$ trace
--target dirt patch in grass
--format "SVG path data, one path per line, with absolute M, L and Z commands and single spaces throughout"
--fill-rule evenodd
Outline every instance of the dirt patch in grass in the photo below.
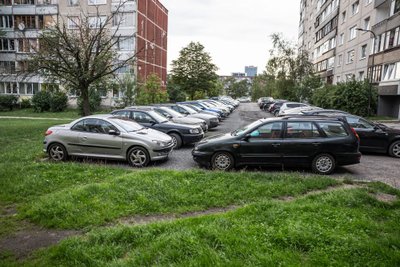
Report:
M 396 201 L 397 201 L 397 196 L 389 194 L 379 192 L 379 193 L 374 194 L 373 196 L 379 201 L 387 203 L 392 203 Z
M 33 226 L 27 229 L 22 230 L 14 234 L 0 240 L 0 251 L 3 252 L 11 253 L 16 259 L 20 260 L 26 258 L 31 252 L 36 250 L 42 248 L 57 244 L 61 240 L 71 236 L 80 234 L 80 231 L 68 230 L 54 230 L 38 228 Z

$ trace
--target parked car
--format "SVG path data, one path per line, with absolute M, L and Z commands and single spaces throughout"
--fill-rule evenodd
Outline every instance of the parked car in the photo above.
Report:
M 216 113 L 210 112 L 211 113 L 199 112 L 196 110 L 194 110 L 194 107 L 189 107 L 188 105 L 170 104 L 158 104 L 154 106 L 162 107 L 166 107 L 171 109 L 181 114 L 181 115 L 206 120 L 209 129 L 217 127 L 219 124 L 220 119 Z
M 166 159 L 173 148 L 173 141 L 171 137 L 158 131 L 146 128 L 134 122 L 115 117 L 109 114 L 84 117 L 67 124 L 50 127 L 45 134 L 44 145 L 43 149 L 53 161 L 64 161 L 70 156 L 91 157 L 121 160 L 125 160 L 135 167 L 145 167 L 150 161 L 154 161 Z
M 222 120 L 224 118 L 227 116 L 222 110 L 216 108 L 212 108 L 208 106 L 201 102 L 197 101 L 189 101 L 185 102 L 179 102 L 176 104 L 187 105 L 189 104 L 197 107 L 204 111 L 213 112 L 214 114 L 218 114 L 219 118 L 220 116 Z
M 309 107 L 309 105 L 307 104 L 296 102 L 286 102 L 284 103 L 283 103 L 279 110 L 278 116 L 284 116 L 286 113 L 286 111 L 294 108 L 303 107 Z
M 313 106 L 305 106 L 307 107 L 303 107 L 293 108 L 285 111 L 285 116 L 292 115 L 303 115 L 308 112 L 318 111 L 322 111 L 323 109 L 319 107 Z
M 207 122 L 203 119 L 192 117 L 186 116 L 168 107 L 159 106 L 153 106 L 154 110 L 165 117 L 169 119 L 170 121 L 181 124 L 194 125 L 200 126 L 203 130 L 204 132 L 208 132 L 208 127 Z
M 340 119 L 323 117 L 285 117 L 283 118 L 275 118 L 261 119 L 230 133 L 218 135 L 204 139 L 196 145 L 192 153 L 194 160 L 201 165 L 208 166 L 218 170 L 228 170 L 236 166 L 245 165 L 290 166 L 311 166 L 314 171 L 320 174 L 329 174 L 333 172 L 336 166 L 360 163 L 359 140 L 355 132 L 348 123 Z
M 218 124 L 214 126 L 216 127 L 222 119 L 222 117 L 218 114 L 214 112 L 200 109 L 199 107 L 191 104 L 182 104 L 177 106 L 187 107 L 186 110 L 186 112 L 192 112 L 191 110 L 195 111 L 196 113 L 202 114 L 211 115 L 212 117 L 216 117 L 218 120 Z M 190 113 L 190 114 L 194 115 L 193 114 L 193 113 Z
M 302 115 L 321 115 L 338 114 L 346 114 L 350 115 L 349 113 L 344 111 L 332 109 L 315 109 L 313 110 L 307 110 L 301 111 Z
M 269 106 L 268 111 L 274 115 L 275 116 L 277 116 L 279 114 L 280 108 L 285 102 L 289 102 L 286 100 L 279 100 L 277 101 L 276 101 L 272 104 Z
M 400 158 L 400 130 L 398 129 L 391 128 L 383 124 L 371 122 L 361 117 L 347 113 L 344 112 L 340 113 L 327 113 L 326 116 L 345 119 L 350 126 L 355 129 L 360 138 L 360 152 L 366 152 L 383 153 L 388 154 L 393 157 Z
M 263 110 L 264 105 L 267 103 L 272 103 L 274 101 L 273 97 L 262 97 L 258 99 L 257 103 L 261 110 L 262 108 Z
M 116 116 L 127 118 L 135 121 L 143 126 L 157 130 L 167 134 L 171 137 L 175 148 L 179 148 L 185 144 L 191 144 L 199 141 L 203 138 L 204 134 L 203 129 L 199 126 L 194 126 L 182 124 L 171 122 L 165 117 L 156 112 L 153 108 L 140 108 L 131 107 L 120 110 L 116 110 L 111 113 Z
M 244 96 L 237 99 L 240 103 L 247 103 L 251 102 L 251 98 L 250 97 L 246 97 Z

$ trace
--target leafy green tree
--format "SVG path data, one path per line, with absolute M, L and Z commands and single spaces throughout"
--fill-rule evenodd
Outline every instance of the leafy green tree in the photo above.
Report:
M 213 84 L 209 89 L 207 93 L 208 97 L 214 97 L 219 96 L 223 94 L 224 94 L 224 85 L 222 81 L 218 79 Z
M 122 107 L 126 107 L 131 106 L 135 104 L 136 88 L 136 81 L 134 77 L 134 76 L 129 73 L 128 73 L 124 75 L 122 79 L 118 84 L 114 84 L 117 88 L 122 94 L 122 96 L 121 100 L 117 101 L 117 105 L 121 106 Z
M 212 62 L 212 58 L 208 53 L 204 51 L 204 46 L 197 42 L 191 42 L 188 46 L 182 49 L 178 59 L 172 61 L 172 68 L 171 73 L 174 84 L 177 85 L 192 99 L 208 94 L 210 89 L 212 89 L 218 77 L 216 73 L 217 67 Z
M 167 91 L 169 98 L 170 102 L 177 102 L 186 101 L 187 97 L 186 93 L 182 90 L 180 86 L 174 83 L 170 75 L 168 78 L 167 87 Z
M 240 81 L 236 81 L 234 78 L 233 81 L 229 84 L 227 90 L 226 88 L 227 94 L 233 98 L 238 98 L 243 96 L 247 96 L 250 90 L 250 86 L 249 82 L 245 79 Z
M 158 103 L 166 102 L 168 100 L 168 96 L 166 90 L 163 89 L 161 85 L 161 80 L 157 74 L 153 73 L 147 77 L 147 79 L 144 85 L 140 86 L 138 92 L 137 97 L 136 104 L 140 105 L 144 105 Z
M 32 54 L 29 64 L 30 72 L 36 75 L 38 74 L 47 79 L 53 81 L 57 81 L 65 87 L 75 91 L 80 95 L 83 115 L 88 115 L 92 113 L 89 96 L 92 85 L 106 79 L 115 77 L 117 70 L 132 64 L 137 55 L 140 51 L 123 60 L 119 59 L 115 46 L 119 43 L 122 38 L 119 34 L 118 25 L 111 30 L 111 26 L 114 18 L 119 12 L 111 13 L 104 18 L 97 14 L 82 11 L 78 21 L 74 26 L 74 30 L 68 29 L 66 21 L 61 21 L 43 31 L 40 37 L 40 48 Z M 93 16 L 97 17 L 97 21 L 95 27 L 93 24 Z

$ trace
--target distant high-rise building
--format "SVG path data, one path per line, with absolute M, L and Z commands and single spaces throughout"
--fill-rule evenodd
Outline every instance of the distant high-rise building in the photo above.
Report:
M 245 66 L 245 72 L 247 77 L 253 77 L 257 76 L 257 67 L 253 66 Z

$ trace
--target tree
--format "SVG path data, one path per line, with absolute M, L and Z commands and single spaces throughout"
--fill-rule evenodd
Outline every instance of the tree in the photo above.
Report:
M 43 31 L 39 38 L 40 48 L 35 51 L 29 62 L 29 73 L 38 74 L 49 80 L 59 82 L 65 87 L 76 91 L 80 96 L 82 100 L 83 115 L 88 115 L 91 113 L 89 100 L 89 89 L 94 84 L 106 79 L 113 78 L 117 70 L 132 64 L 138 51 L 123 60 L 119 59 L 115 48 L 123 37 L 117 34 L 119 26 L 117 25 L 111 32 L 111 24 L 115 16 L 118 16 L 118 7 L 116 12 L 106 16 L 100 16 L 98 12 L 94 23 L 92 14 L 82 12 L 79 17 L 75 22 L 73 30 L 67 28 L 66 21 L 61 21 Z
M 128 73 L 124 75 L 122 79 L 118 84 L 114 84 L 113 86 L 122 93 L 122 99 L 117 101 L 118 105 L 122 107 L 126 107 L 131 106 L 135 104 L 136 88 L 136 82 L 135 77 Z
M 204 46 L 197 42 L 192 42 L 180 51 L 180 55 L 178 59 L 172 61 L 172 68 L 171 73 L 174 84 L 179 85 L 182 90 L 193 100 L 198 96 L 203 96 L 209 93 L 218 77 L 216 73 L 217 67 L 212 62 L 211 56 L 206 52 L 204 50 Z
M 227 94 L 233 98 L 237 98 L 248 95 L 250 86 L 249 82 L 245 79 L 240 81 L 236 81 L 236 79 L 232 77 L 231 77 L 227 79 L 228 85 L 227 89 L 226 87 Z
M 186 93 L 182 90 L 180 86 L 174 83 L 170 77 L 168 80 L 167 87 L 167 91 L 169 98 L 170 101 L 173 102 L 177 102 L 186 101 L 187 97 Z
M 165 102 L 168 100 L 168 96 L 166 91 L 161 87 L 161 80 L 158 76 L 157 74 L 153 73 L 147 77 L 146 83 L 139 88 L 137 96 L 136 104 L 143 105 L 159 103 Z

